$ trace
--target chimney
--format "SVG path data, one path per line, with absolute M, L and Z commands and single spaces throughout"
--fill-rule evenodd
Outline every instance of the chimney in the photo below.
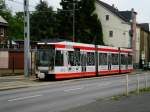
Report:
M 131 20 L 132 20 L 131 25 L 132 37 L 131 38 L 132 42 L 131 40 L 131 45 L 133 52 L 133 63 L 136 63 L 137 62 L 136 57 L 136 36 L 137 38 L 136 32 L 137 34 L 136 27 L 136 23 L 137 25 L 136 21 L 136 17 L 137 13 L 133 10 L 135 9 L 133 7 L 131 10 Z
M 112 7 L 115 8 L 115 6 L 116 5 L 112 4 Z

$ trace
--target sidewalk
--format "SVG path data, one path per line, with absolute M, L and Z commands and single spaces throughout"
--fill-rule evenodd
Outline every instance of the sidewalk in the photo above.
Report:
M 10 76 L 0 77 L 0 91 L 5 90 L 14 89 L 21 88 L 34 87 L 42 85 L 47 85 L 53 83 L 49 81 L 49 82 L 44 81 L 40 81 L 33 76 L 32 75 L 29 79 L 25 79 L 23 75 L 18 75 L 20 76 Z

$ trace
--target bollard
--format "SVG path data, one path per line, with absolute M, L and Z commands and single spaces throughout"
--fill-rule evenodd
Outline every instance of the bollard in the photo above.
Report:
M 139 95 L 139 88 L 140 90 L 139 84 L 140 80 L 139 79 L 139 74 L 137 74 L 137 92 Z
M 12 61 L 12 72 L 15 73 L 15 59 L 13 54 Z
M 148 86 L 147 75 L 148 74 L 145 74 L 145 88 L 146 90 Z
M 126 94 L 128 97 L 128 75 L 126 75 Z

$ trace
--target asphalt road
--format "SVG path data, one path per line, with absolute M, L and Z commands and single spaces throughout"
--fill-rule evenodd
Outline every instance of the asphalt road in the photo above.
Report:
M 102 77 L 96 78 L 82 79 L 78 79 L 65 81 L 61 81 L 55 82 L 46 86 L 42 86 L 22 89 L 3 91 L 0 92 L 0 112 L 55 112 L 68 111 L 72 112 L 71 109 L 74 109 L 80 107 L 87 106 L 92 103 L 96 102 L 99 99 L 104 99 L 107 97 L 125 93 L 126 87 L 126 80 L 125 76 L 121 76 L 117 77 L 116 76 L 112 76 L 110 77 Z M 129 86 L 130 90 L 134 90 L 137 86 L 137 76 L 133 75 L 129 77 Z M 140 74 L 140 86 L 141 88 L 145 86 L 145 74 Z M 150 75 L 148 75 L 148 85 L 150 85 Z M 87 112 L 86 109 L 85 112 Z
M 98 100 L 89 104 L 82 106 L 81 106 L 67 110 L 68 111 L 62 111 L 65 112 L 150 112 L 150 93 L 142 93 L 144 94 L 134 95 L 136 94 L 132 95 L 131 95 L 127 97 L 122 97 L 116 100 L 112 99 L 102 100 Z

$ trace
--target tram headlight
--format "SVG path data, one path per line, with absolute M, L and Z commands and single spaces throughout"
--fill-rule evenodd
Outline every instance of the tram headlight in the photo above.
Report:
M 38 74 L 38 78 L 43 79 L 45 78 L 45 73 L 43 73 L 39 72 Z

